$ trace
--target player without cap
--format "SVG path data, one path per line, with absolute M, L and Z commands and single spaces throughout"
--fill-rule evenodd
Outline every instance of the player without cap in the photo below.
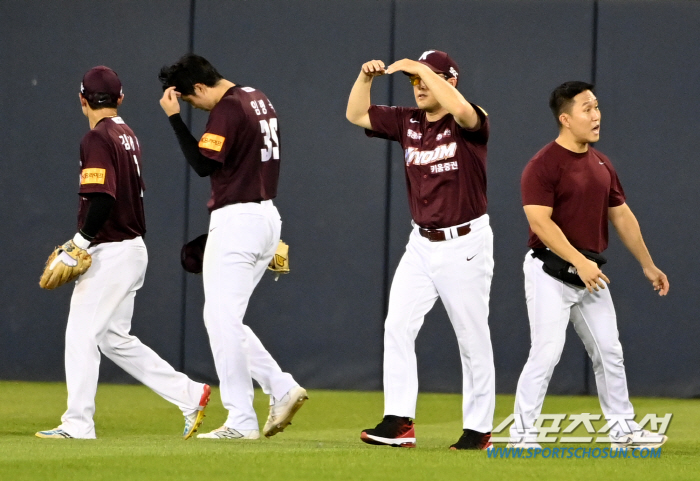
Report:
M 602 411 L 608 421 L 613 448 L 625 449 L 654 448 L 664 444 L 666 437 L 641 429 L 634 419 L 634 410 L 629 398 L 622 350 L 607 276 L 601 270 L 607 260 L 601 254 L 608 247 L 608 220 L 612 223 L 624 244 L 640 263 L 644 274 L 661 296 L 667 295 L 669 284 L 666 275 L 656 267 L 646 247 L 636 218 L 627 204 L 620 180 L 609 158 L 590 145 L 600 139 L 601 115 L 593 84 L 573 80 L 560 85 L 550 94 L 550 106 L 559 127 L 558 137 L 542 148 L 526 165 L 521 178 L 522 201 L 530 228 L 528 245 L 530 249 L 524 260 L 525 289 L 531 335 L 531 350 L 518 382 L 514 409 L 515 422 L 511 428 L 511 447 L 537 448 L 538 427 L 534 427 L 541 412 L 548 384 L 564 347 L 567 326 L 571 321 L 591 358 Z
M 456 88 L 461 74 L 457 63 L 444 51 L 428 50 L 416 61 L 405 58 L 386 67 L 380 59 L 364 63 L 350 94 L 346 114 L 349 121 L 366 129 L 367 136 L 398 141 L 404 150 L 404 162 L 409 204 L 414 226 L 405 252 L 396 271 L 391 288 L 384 340 L 384 418 L 376 427 L 362 431 L 361 438 L 365 443 L 412 447 L 416 444 L 414 424 L 418 386 L 415 349 L 415 340 L 425 315 L 440 296 L 455 329 L 462 361 L 463 383 L 463 434 L 451 449 L 488 449 L 495 404 L 495 377 L 488 319 L 490 287 L 493 273 L 493 237 L 487 212 L 486 183 L 486 165 L 489 119 L 484 110 L 466 100 Z M 418 108 L 378 106 L 370 103 L 370 90 L 374 77 L 398 72 L 408 75 Z
M 159 76 L 165 90 L 160 103 L 174 130 L 185 158 L 199 176 L 210 178 L 211 187 L 209 232 L 204 252 L 202 270 L 205 295 L 204 318 L 220 383 L 222 403 L 228 411 L 228 417 L 220 428 L 201 434 L 197 438 L 228 440 L 251 440 L 259 438 L 259 427 L 253 404 L 253 376 L 271 398 L 268 419 L 263 428 L 263 435 L 270 437 L 284 430 L 308 397 L 306 392 L 290 375 L 282 370 L 254 333 L 243 321 L 250 296 L 262 277 L 280 242 L 281 219 L 273 200 L 277 194 L 281 151 L 277 112 L 263 92 L 254 88 L 236 84 L 226 79 L 203 57 L 189 53 L 171 66 L 163 67 Z M 178 98 L 210 114 L 205 131 L 198 143 L 181 118 Z

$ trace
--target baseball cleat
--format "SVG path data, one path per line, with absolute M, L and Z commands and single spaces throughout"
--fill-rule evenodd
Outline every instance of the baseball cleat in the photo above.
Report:
M 611 449 L 619 450 L 634 449 L 652 449 L 661 447 L 669 438 L 663 434 L 653 433 L 647 430 L 640 430 L 633 433 L 624 434 L 618 437 L 611 433 L 609 436 L 611 440 Z
M 263 429 L 263 433 L 265 437 L 270 437 L 282 431 L 290 424 L 292 419 L 297 412 L 308 398 L 307 391 L 298 385 L 293 388 L 278 401 L 273 400 L 270 406 L 268 418 Z
M 394 447 L 416 448 L 416 440 L 413 420 L 409 418 L 390 415 L 386 415 L 380 423 L 375 428 L 363 430 L 361 434 L 361 440 L 367 444 L 378 445 L 386 445 Z
M 185 416 L 185 427 L 182 435 L 184 440 L 189 439 L 197 430 L 205 417 L 204 412 L 208 404 L 210 398 L 211 390 L 210 386 L 205 384 L 203 390 L 197 410 L 190 414 Z
M 52 430 L 40 431 L 34 434 L 37 437 L 47 439 L 73 439 L 73 437 L 69 434 L 60 428 L 56 428 Z
M 491 433 L 482 433 L 469 429 L 464 429 L 463 433 L 457 442 L 450 446 L 450 450 L 485 450 L 490 448 L 494 445 L 490 441 Z
M 223 426 L 208 433 L 197 434 L 197 439 L 230 439 L 253 440 L 259 439 L 260 435 L 259 430 L 238 430 L 225 426 Z

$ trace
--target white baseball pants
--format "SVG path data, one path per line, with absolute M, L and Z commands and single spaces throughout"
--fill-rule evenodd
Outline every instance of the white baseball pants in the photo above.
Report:
M 243 324 L 244 315 L 254 288 L 258 284 L 278 246 L 281 229 L 281 220 L 277 209 L 270 200 L 259 203 L 232 204 L 211 212 L 209 233 L 203 261 L 203 278 L 205 295 L 204 320 L 209 336 L 216 369 L 219 378 L 222 403 L 229 413 L 225 426 L 241 430 L 258 430 L 259 426 L 253 406 L 254 391 L 251 377 L 258 382 L 265 393 L 279 399 L 297 384 L 290 374 L 283 372 L 249 327 Z
M 168 401 L 178 406 L 184 414 L 189 414 L 197 408 L 205 385 L 192 381 L 185 375 L 176 371 L 166 362 L 137 338 L 129 333 L 136 292 L 143 284 L 148 259 L 146 247 L 141 237 L 120 242 L 98 244 L 88 250 L 92 257 L 92 264 L 88 271 L 78 279 L 72 295 L 66 331 L 65 361 L 68 396 L 68 408 L 62 417 L 61 428 L 75 438 L 96 438 L 93 418 L 101 352 L 120 367 Z
M 618 421 L 635 414 L 629 399 L 621 345 L 619 341 L 615 312 L 609 287 L 590 293 L 586 288 L 570 285 L 552 277 L 543 271 L 541 259 L 532 258 L 531 251 L 525 256 L 524 267 L 526 301 L 531 331 L 531 349 L 518 383 L 515 402 L 515 422 L 510 428 L 512 440 L 535 441 L 537 430 L 534 425 L 541 412 L 549 381 L 563 351 L 568 323 L 572 322 L 591 359 L 602 410 L 611 425 L 611 433 L 618 435 L 638 429 L 638 424 Z
M 418 389 L 415 340 L 424 320 L 424 316 L 432 308 L 439 295 L 445 307 L 456 334 L 461 357 L 463 376 L 463 427 L 483 433 L 491 432 L 495 405 L 495 373 L 488 320 L 490 288 L 493 274 L 493 234 L 486 214 L 471 222 L 471 232 L 467 235 L 434 243 L 420 235 L 417 226 L 412 232 L 405 252 L 396 271 L 391 287 L 388 312 L 385 324 L 384 349 L 384 375 L 385 415 L 415 418 Z

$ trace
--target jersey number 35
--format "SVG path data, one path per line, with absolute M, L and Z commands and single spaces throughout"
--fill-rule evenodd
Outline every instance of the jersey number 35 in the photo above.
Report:
M 279 159 L 279 142 L 277 132 L 278 128 L 277 123 L 277 118 L 272 117 L 268 120 L 260 120 L 261 132 L 264 137 L 265 148 L 261 149 L 261 158 L 262 162 L 266 162 L 272 159 Z

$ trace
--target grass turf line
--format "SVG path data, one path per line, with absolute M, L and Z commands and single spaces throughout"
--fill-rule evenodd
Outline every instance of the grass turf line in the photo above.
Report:
M 308 402 L 297 415 L 292 426 L 272 438 L 254 441 L 180 440 L 183 420 L 178 409 L 142 386 L 101 384 L 98 388 L 96 422 L 99 439 L 95 440 L 44 440 L 33 437 L 35 431 L 55 428 L 65 407 L 65 385 L 60 383 L 0 382 L 2 425 L 0 432 L 0 480 L 66 479 L 117 480 L 267 479 L 302 480 L 449 480 L 487 476 L 491 479 L 543 480 L 640 479 L 697 479 L 700 471 L 700 400 L 635 398 L 633 402 L 638 413 L 675 414 L 669 432 L 670 440 L 664 447 L 661 459 L 489 459 L 484 452 L 448 451 L 448 446 L 456 441 L 461 433 L 461 396 L 449 394 L 420 394 L 416 427 L 418 449 L 401 449 L 366 445 L 358 440 L 362 428 L 372 427 L 381 419 L 383 404 L 382 393 L 311 390 Z M 549 413 L 600 413 L 597 397 L 548 396 L 543 411 Z M 227 416 L 215 388 L 201 432 L 219 427 Z M 512 411 L 513 396 L 498 395 L 495 426 Z M 261 425 L 267 417 L 267 397 L 256 390 L 256 409 Z

